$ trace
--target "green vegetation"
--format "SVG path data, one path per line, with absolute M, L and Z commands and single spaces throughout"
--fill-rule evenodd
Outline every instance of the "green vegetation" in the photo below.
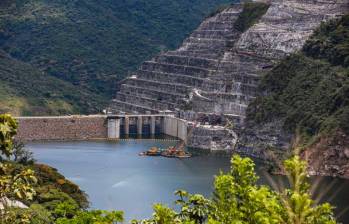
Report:
M 0 115 L 0 183 L 0 202 L 4 210 L 0 212 L 0 220 L 6 223 L 13 223 L 19 220 L 19 222 L 28 221 L 28 217 L 25 215 L 19 215 L 14 211 L 10 209 L 11 200 L 32 200 L 36 192 L 33 188 L 33 184 L 37 181 L 35 176 L 33 170 L 29 169 L 17 169 L 10 163 L 6 163 L 2 162 L 5 158 L 9 158 L 11 156 L 13 149 L 13 137 L 16 135 L 17 125 L 16 121 L 9 115 Z
M 2 77 L 0 83 L 0 113 L 10 112 L 15 115 L 50 115 L 86 113 L 97 113 L 102 107 L 107 105 L 107 100 L 98 95 L 86 90 L 77 90 L 77 87 L 67 82 L 66 82 L 42 72 L 30 65 L 12 58 L 4 52 L 0 50 L 0 76 Z
M 335 20 L 321 26 L 310 39 L 305 46 L 302 52 L 292 55 L 284 60 L 263 78 L 261 86 L 261 90 L 265 95 L 258 97 L 250 106 L 247 113 L 248 119 L 258 123 L 262 123 L 271 122 L 275 120 L 282 120 L 286 131 L 300 134 L 307 143 L 311 138 L 320 134 L 330 134 L 337 130 L 341 130 L 348 134 L 349 132 L 349 70 L 346 61 L 349 56 L 348 45 L 348 39 L 349 25 L 348 27 L 349 14 L 340 19 Z
M 344 67 L 349 67 L 349 16 L 345 16 L 338 20 L 333 20 L 327 23 L 323 23 L 316 31 L 312 37 L 308 40 L 304 47 L 304 51 L 306 55 L 315 58 L 328 60 L 331 64 L 336 65 L 340 65 Z
M 270 5 L 262 2 L 246 2 L 243 7 L 243 11 L 240 13 L 238 18 L 234 25 L 236 30 L 243 32 L 245 31 L 256 23 L 267 11 Z
M 336 224 L 333 214 L 331 205 L 327 203 L 318 205 L 311 199 L 310 186 L 307 179 L 306 168 L 306 163 L 295 156 L 284 162 L 284 169 L 290 184 L 290 189 L 284 189 L 272 190 L 266 186 L 262 186 L 255 184 L 258 178 L 255 173 L 253 160 L 235 155 L 231 161 L 232 166 L 230 172 L 226 174 L 220 173 L 215 179 L 213 197 L 211 200 L 205 198 L 201 195 L 192 195 L 182 190 L 175 192 L 180 198 L 175 202 L 181 206 L 180 211 L 177 212 L 163 205 L 159 204 L 154 205 L 154 213 L 151 219 L 139 221 L 134 220 L 133 224 L 199 224 L 206 223 L 210 224 L 233 223 L 250 224 L 254 223 L 259 224 Z
M 98 210 L 95 210 L 91 211 L 81 211 L 77 212 L 75 216 L 72 218 L 61 218 L 57 219 L 56 224 L 112 224 L 120 222 L 124 221 L 123 220 L 123 213 L 119 211 L 110 211 L 112 212 L 106 211 Z
M 32 66 L 29 73 L 23 72 L 14 76 L 12 70 L 21 72 L 24 64 L 12 63 L 11 69 L 0 67 L 1 77 L 9 78 L 7 83 L 0 82 L 0 93 L 5 92 L 19 84 L 18 88 L 0 99 L 8 98 L 12 100 L 5 104 L 6 108 L 19 108 L 17 113 L 34 114 L 61 114 L 97 111 L 96 106 L 103 108 L 107 100 L 111 99 L 116 90 L 116 83 L 146 60 L 163 50 L 176 48 L 188 34 L 197 27 L 204 17 L 220 4 L 229 3 L 233 0 L 177 0 L 171 1 L 155 0 L 151 1 L 141 0 L 127 0 L 123 1 L 107 0 L 81 0 L 77 1 L 65 0 L 9 0 L 0 2 L 0 49 L 4 50 L 11 58 L 27 63 L 26 67 Z M 17 76 L 37 77 L 37 73 L 47 81 L 40 87 L 36 79 L 16 80 Z M 18 91 L 24 92 L 23 87 L 37 88 L 42 89 L 38 94 L 33 94 L 34 90 L 24 94 L 14 94 Z M 0 56 L 0 63 L 7 64 L 5 60 Z M 32 107 L 37 104 L 39 108 Z

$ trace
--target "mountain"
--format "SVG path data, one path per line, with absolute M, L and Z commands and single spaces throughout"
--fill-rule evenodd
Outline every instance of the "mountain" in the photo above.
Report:
M 280 149 L 287 150 L 289 144 L 293 144 L 310 162 L 313 172 L 319 174 L 344 176 L 349 177 L 349 81 L 349 14 L 342 17 L 323 24 L 317 29 L 304 46 L 301 52 L 289 56 L 263 77 L 260 86 L 260 94 L 249 106 L 247 112 L 246 128 L 244 138 L 241 139 L 242 144 L 248 145 L 248 150 L 252 148 L 262 154 L 271 153 L 277 153 Z M 270 148 L 269 152 L 265 152 L 265 148 Z
M 257 95 L 260 78 L 282 59 L 296 51 L 300 50 L 313 32 L 322 22 L 343 14 L 348 8 L 346 1 L 336 1 L 328 0 L 324 1 L 300 0 L 280 1 L 279 0 L 249 2 L 228 7 L 206 19 L 201 24 L 182 44 L 179 48 L 162 52 L 150 60 L 145 61 L 140 67 L 121 83 L 115 98 L 110 108 L 115 111 L 134 112 L 148 112 L 156 113 L 166 111 L 176 111 L 183 110 L 206 113 L 229 114 L 239 122 L 243 123 L 247 106 Z
M 74 85 L 77 91 L 91 92 L 91 102 L 96 95 L 105 99 L 110 99 L 115 91 L 117 81 L 122 79 L 142 62 L 162 50 L 175 48 L 198 24 L 202 19 L 220 5 L 231 2 L 231 0 L 176 0 L 170 1 L 158 0 L 25 0 L 1 0 L 0 5 L 0 48 L 12 58 L 30 65 L 36 69 L 45 73 L 49 80 L 52 76 Z M 77 111 L 88 112 L 83 107 Z
M 0 75 L 1 79 L 0 84 L 0 113 L 9 112 L 14 115 L 40 115 L 45 114 L 49 115 L 72 114 L 81 113 L 81 111 L 91 112 L 95 112 L 100 110 L 99 106 L 106 103 L 105 99 L 89 91 L 85 90 L 77 91 L 75 86 L 69 83 L 48 75 L 29 64 L 17 60 L 13 58 L 6 53 L 0 50 Z
M 120 89 L 110 106 L 111 111 L 137 112 L 146 113 L 172 112 L 181 118 L 195 122 L 192 133 L 188 138 L 188 145 L 195 148 L 235 150 L 248 155 L 265 159 L 271 159 L 286 156 L 294 148 L 299 149 L 301 154 L 308 159 L 315 173 L 349 177 L 348 120 L 348 40 L 347 14 L 349 10 L 349 0 L 294 0 L 284 1 L 274 0 L 268 1 L 260 0 L 230 6 L 204 20 L 201 24 L 183 43 L 178 49 L 166 51 L 143 63 L 138 70 L 134 72 L 120 84 Z M 324 161 L 319 168 L 313 161 Z

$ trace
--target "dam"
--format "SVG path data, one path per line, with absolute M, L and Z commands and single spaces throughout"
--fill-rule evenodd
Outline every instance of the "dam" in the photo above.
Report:
M 95 140 L 99 139 L 104 140 L 118 140 L 122 136 L 134 135 L 143 136 L 141 135 L 153 136 L 163 134 L 177 138 L 185 142 L 186 144 L 189 130 L 192 127 L 193 123 L 182 119 L 177 118 L 171 115 L 156 114 L 134 115 L 127 115 L 123 114 L 119 115 L 97 115 L 83 116 L 79 115 L 67 116 L 28 117 L 17 117 L 18 125 L 19 123 L 18 133 L 16 138 L 21 141 L 45 141 L 68 140 Z

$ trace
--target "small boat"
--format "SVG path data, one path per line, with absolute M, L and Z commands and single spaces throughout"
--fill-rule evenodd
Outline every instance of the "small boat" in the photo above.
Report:
M 176 155 L 175 157 L 178 158 L 189 158 L 193 155 L 189 153 L 184 151 L 185 150 L 179 150 Z
M 153 147 L 148 150 L 144 152 L 139 153 L 140 156 L 161 156 L 169 158 L 189 158 L 193 155 L 185 151 L 181 148 L 182 149 L 177 149 L 174 147 L 170 147 L 166 149 L 160 149 L 156 147 Z
M 182 149 L 177 149 L 174 147 L 170 147 L 166 150 L 162 151 L 161 156 L 167 157 L 170 158 L 190 158 L 192 155 L 190 153 L 186 152 Z
M 163 151 L 162 150 L 161 156 L 162 156 L 170 158 L 175 157 L 176 155 L 177 149 L 176 151 L 175 147 L 169 147 L 169 148 Z
M 161 155 L 161 156 L 169 158 L 174 158 L 175 156 L 175 154 L 171 153 L 166 150 L 162 152 Z
M 151 148 L 145 152 L 142 152 L 138 155 L 143 156 L 160 156 L 162 151 L 158 148 L 157 147 L 153 147 Z

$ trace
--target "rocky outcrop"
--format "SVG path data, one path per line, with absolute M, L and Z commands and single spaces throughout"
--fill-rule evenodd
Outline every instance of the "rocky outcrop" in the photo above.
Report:
M 239 142 L 235 150 L 240 153 L 266 160 L 272 160 L 276 157 L 280 158 L 280 154 L 285 154 L 290 147 L 293 136 L 289 133 L 283 130 L 282 126 L 284 122 L 280 121 L 275 121 L 269 123 L 265 125 L 254 125 L 249 128 L 249 124 L 239 131 Z
M 302 153 L 303 158 L 307 160 L 310 168 L 309 172 L 314 175 L 337 176 L 349 178 L 349 136 L 342 132 L 338 131 L 330 136 L 323 137 L 321 138 L 305 150 Z
M 185 40 L 180 48 L 174 51 L 164 52 L 151 60 L 144 62 L 139 69 L 121 83 L 118 93 L 110 106 L 110 110 L 116 112 L 143 113 L 176 112 L 186 110 L 194 113 L 223 114 L 234 118 L 234 127 L 238 126 L 237 133 L 243 125 L 247 106 L 256 96 L 260 78 L 264 73 L 268 71 L 280 60 L 286 56 L 301 49 L 307 39 L 321 22 L 341 15 L 348 11 L 348 0 L 273 0 L 269 1 L 255 1 L 269 4 L 269 8 L 256 23 L 243 32 L 237 28 L 241 20 L 240 16 L 245 9 L 243 4 L 234 5 L 207 19 Z M 256 135 L 247 137 L 255 144 L 268 140 L 272 147 L 281 145 L 287 147 L 290 137 L 277 129 L 274 135 L 267 135 L 275 128 L 271 126 L 266 129 L 262 129 Z M 196 131 L 192 145 L 203 148 L 210 148 L 214 144 L 221 144 L 220 148 L 226 148 L 224 140 L 216 141 L 203 141 L 206 131 Z M 251 154 L 262 154 L 254 149 L 254 144 L 239 149 Z M 209 135 L 213 137 L 222 135 L 218 130 L 216 135 L 209 129 Z M 285 139 L 285 141 L 278 141 L 278 139 Z
M 28 206 L 27 206 L 21 202 L 16 200 L 12 200 L 6 197 L 2 197 L 4 198 L 0 198 L 0 210 L 4 210 L 5 206 L 7 209 L 7 207 L 18 208 L 28 208 Z
M 128 78 L 122 82 L 120 89 L 112 103 L 111 110 L 115 111 L 136 112 L 146 112 L 157 113 L 163 111 L 173 111 L 180 108 L 187 103 L 193 101 L 195 106 L 187 109 L 195 109 L 196 111 L 211 112 L 217 110 L 214 99 L 220 92 L 224 92 L 225 82 L 218 79 L 218 74 L 223 72 L 222 69 L 227 62 L 223 61 L 225 51 L 236 42 L 240 35 L 234 28 L 234 23 L 242 10 L 242 6 L 235 5 L 207 19 L 185 40 L 180 48 L 174 51 L 165 52 L 149 61 L 144 62 L 141 67 Z M 230 108 L 239 110 L 240 104 L 240 94 L 229 93 L 226 100 L 230 97 L 231 104 Z M 200 102 L 207 99 L 207 107 L 200 109 Z
M 236 48 L 240 50 L 252 52 L 262 57 L 279 60 L 283 57 L 302 48 L 305 42 L 313 32 L 314 29 L 319 26 L 321 22 L 334 18 L 348 12 L 348 0 L 275 0 L 269 1 L 271 5 L 266 13 L 257 24 L 256 24 L 244 33 L 236 44 Z
M 240 14 L 245 8 L 241 5 L 235 5 L 207 19 L 185 40 L 180 48 L 174 51 L 164 52 L 151 60 L 143 63 L 141 67 L 128 78 L 122 82 L 110 109 L 114 111 L 135 112 L 143 112 L 157 113 L 163 111 L 173 111 L 177 109 L 187 109 L 199 112 L 233 114 L 244 118 L 247 105 L 255 97 L 260 75 L 273 65 L 274 61 L 300 49 L 313 30 L 323 21 L 340 15 L 347 10 L 347 0 L 334 1 L 330 0 L 291 0 L 283 1 L 275 0 L 266 2 L 271 5 L 263 17 L 254 25 L 242 34 L 236 27 Z M 187 108 L 183 108 L 183 105 L 191 105 Z
M 221 126 L 199 125 L 200 126 L 194 127 L 188 139 L 187 146 L 194 148 L 205 149 L 214 151 L 217 150 L 224 150 L 228 151 L 233 150 L 235 146 L 238 138 L 235 132 Z

